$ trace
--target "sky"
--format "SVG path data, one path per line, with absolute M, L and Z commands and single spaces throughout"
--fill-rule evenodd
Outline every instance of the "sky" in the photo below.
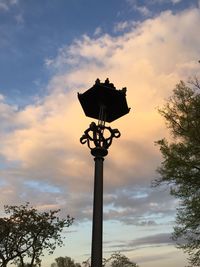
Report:
M 151 188 L 152 181 L 158 177 L 156 170 L 163 159 L 154 141 L 170 136 L 165 124 L 158 112 L 158 107 L 162 107 L 177 83 L 181 80 L 188 81 L 192 76 L 199 75 L 200 39 L 199 29 L 200 19 L 200 2 L 196 0 L 103 0 L 99 1 L 83 0 L 0 0 L 0 158 L 0 212 L 3 216 L 3 205 L 23 204 L 27 201 L 40 210 L 61 208 L 61 217 L 69 214 L 75 218 L 75 223 L 62 234 L 66 237 L 64 247 L 56 249 L 54 254 L 43 259 L 42 266 L 47 267 L 59 256 L 69 256 L 80 262 L 90 257 L 94 161 L 87 146 L 82 145 L 78 141 L 93 119 L 86 118 L 77 98 L 77 92 L 82 93 L 91 87 L 98 77 L 102 82 L 108 77 L 118 90 L 127 87 L 127 102 L 131 110 L 129 114 L 113 122 L 110 126 L 120 130 L 122 137 L 115 139 L 104 162 L 104 256 L 108 257 L 112 252 L 120 251 L 143 267 L 156 267 L 161 266 L 182 267 L 186 262 L 186 255 L 177 249 L 170 237 L 173 229 L 178 201 L 171 197 L 167 187 Z

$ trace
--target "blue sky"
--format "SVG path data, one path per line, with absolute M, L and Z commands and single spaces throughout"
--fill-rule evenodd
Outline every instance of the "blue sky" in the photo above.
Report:
M 57 1 L 53 0 L 35 1 L 6 1 L 1 1 L 0 32 L 1 30 L 1 50 L 0 59 L 1 75 L 0 80 L 2 92 L 6 95 L 14 95 L 18 102 L 22 94 L 24 97 L 41 93 L 41 88 L 45 86 L 51 74 L 44 66 L 44 58 L 54 58 L 63 45 L 69 45 L 75 38 L 79 38 L 83 33 L 93 37 L 97 29 L 101 29 L 102 33 L 107 33 L 113 35 L 119 34 L 114 31 L 115 25 L 123 21 L 141 21 L 147 18 L 152 17 L 159 13 L 169 9 L 176 12 L 188 7 L 197 6 L 197 1 L 172 1 L 168 0 L 164 1 L 127 1 L 129 0 L 89 1 L 67 1 L 61 0 Z
M 199 75 L 200 36 L 199 32 L 200 14 L 200 1 L 168 0 L 151 0 L 147 1 L 125 0 L 94 1 L 90 0 L 0 0 L 0 136 L 0 186 L 1 190 L 0 201 L 2 211 L 4 204 L 19 204 L 28 201 L 39 209 L 60 208 L 62 217 L 68 213 L 76 218 L 76 222 L 66 234 L 66 246 L 56 250 L 55 254 L 44 259 L 43 265 L 48 266 L 58 256 L 70 256 L 79 261 L 85 260 L 90 254 L 93 180 L 93 160 L 87 148 L 79 144 L 79 139 L 92 120 L 85 117 L 77 99 L 77 92 L 83 92 L 94 84 L 97 77 L 104 81 L 108 76 L 117 88 L 128 87 L 127 98 L 131 111 L 128 115 L 113 123 L 112 127 L 120 129 L 122 136 L 113 142 L 105 161 L 104 204 L 104 253 L 107 257 L 112 251 L 122 251 L 142 267 L 153 267 L 161 266 L 182 267 L 186 261 L 182 253 L 176 249 L 170 238 L 174 223 L 177 201 L 169 196 L 169 191 L 165 188 L 153 189 L 150 182 L 157 177 L 156 169 L 162 160 L 159 150 L 153 143 L 169 134 L 157 110 L 171 94 L 174 87 L 181 79 L 187 80 L 194 75 Z

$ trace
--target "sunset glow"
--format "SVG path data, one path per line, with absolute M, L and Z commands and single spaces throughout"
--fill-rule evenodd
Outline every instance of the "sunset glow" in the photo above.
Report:
M 158 109 L 171 94 L 174 87 L 181 80 L 187 81 L 191 76 L 199 75 L 200 37 L 199 31 L 200 17 L 199 1 L 173 0 L 154 0 L 150 1 L 122 0 L 97 1 L 96 5 L 90 0 L 65 1 L 3 0 L 0 3 L 1 38 L 0 45 L 1 72 L 0 83 L 0 204 L 0 213 L 3 214 L 3 205 L 12 204 L 22 204 L 28 201 L 40 210 L 60 208 L 62 217 L 69 213 L 76 221 L 66 234 L 65 246 L 57 249 L 54 254 L 43 258 L 42 266 L 48 267 L 57 256 L 69 256 L 80 262 L 90 257 L 93 180 L 93 159 L 87 147 L 80 144 L 79 139 L 92 120 L 85 116 L 77 98 L 77 92 L 82 93 L 93 85 L 98 77 L 102 82 L 108 77 L 119 90 L 127 86 L 127 101 L 131 110 L 129 114 L 112 123 L 111 127 L 120 129 L 121 137 L 114 140 L 104 164 L 104 257 L 109 256 L 114 251 L 120 251 L 143 267 L 182 267 L 186 262 L 186 255 L 177 249 L 170 238 L 173 228 L 177 203 L 169 194 L 169 190 L 165 188 L 151 188 L 151 182 L 158 176 L 156 169 L 162 160 L 159 150 L 155 145 L 156 140 L 166 137 L 169 133 L 163 120 L 158 113 Z

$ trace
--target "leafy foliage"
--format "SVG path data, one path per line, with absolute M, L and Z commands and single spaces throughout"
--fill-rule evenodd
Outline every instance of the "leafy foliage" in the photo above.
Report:
M 0 218 L 0 266 L 5 267 L 11 260 L 18 264 L 22 267 L 27 266 L 31 266 L 29 267 L 40 265 L 41 261 L 41 257 L 43 254 L 43 250 L 47 250 L 48 253 L 53 253 L 57 245 L 58 246 L 62 246 L 63 243 L 61 233 L 64 227 L 69 227 L 72 223 L 74 219 L 67 215 L 67 219 L 61 219 L 57 216 L 58 210 L 51 210 L 48 212 L 38 212 L 34 207 L 29 207 L 29 202 L 24 205 L 16 206 L 5 206 L 4 209 L 8 217 Z M 30 260 L 31 263 L 25 264 L 24 260 L 25 258 Z
M 109 259 L 106 261 L 108 262 L 112 265 L 109 266 L 114 267 L 138 267 L 138 265 L 137 264 L 133 262 L 128 258 L 124 255 L 119 252 L 115 252 L 117 253 L 113 253 Z
M 78 263 L 75 263 L 74 260 L 69 257 L 59 257 L 55 259 L 56 263 L 54 263 L 50 266 L 53 267 L 80 267 L 82 266 Z
M 124 255 L 119 252 L 117 252 L 112 254 L 111 254 L 110 258 L 106 259 L 104 258 L 102 263 L 102 267 L 108 267 L 106 266 L 113 267 L 139 267 L 137 264 L 131 261 Z M 51 266 L 52 267 L 91 267 L 90 258 L 83 262 L 81 266 L 79 263 L 75 263 L 70 257 L 60 257 L 55 259 L 56 263 L 52 263 Z
M 160 112 L 165 119 L 172 135 L 172 139 L 168 141 L 165 139 L 159 140 L 157 143 L 163 156 L 163 161 L 158 170 L 160 174 L 160 178 L 155 181 L 155 185 L 165 184 L 169 184 L 171 189 L 171 194 L 180 200 L 180 205 L 177 210 L 176 225 L 174 229 L 173 237 L 177 242 L 177 246 L 189 254 L 189 263 L 193 266 L 200 266 L 200 85 L 198 79 L 194 79 L 188 87 L 182 80 L 175 88 L 172 95 L 164 107 Z

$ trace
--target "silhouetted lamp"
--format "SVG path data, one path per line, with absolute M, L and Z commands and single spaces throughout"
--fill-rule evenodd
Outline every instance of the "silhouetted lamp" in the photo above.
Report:
M 82 94 L 78 93 L 78 98 L 84 111 L 85 115 L 98 120 L 98 123 L 92 122 L 87 130 L 85 130 L 83 136 L 79 139 L 82 144 L 88 143 L 87 144 L 90 149 L 95 161 L 94 186 L 93 220 L 92 241 L 91 267 L 102 267 L 102 233 L 103 211 L 103 165 L 104 157 L 108 154 L 108 149 L 111 144 L 114 137 L 116 138 L 120 137 L 120 132 L 117 130 L 105 125 L 106 122 L 111 122 L 127 114 L 130 110 L 127 105 L 126 96 L 126 88 L 122 88 L 121 90 L 117 90 L 113 84 L 107 79 L 102 84 L 98 78 L 93 86 Z
M 86 116 L 100 120 L 108 122 L 111 122 L 115 120 L 128 113 L 130 109 L 128 108 L 126 100 L 126 87 L 121 90 L 117 90 L 111 82 L 110 84 L 108 79 L 106 79 L 105 83 L 101 83 L 99 79 L 97 79 L 95 85 L 93 86 L 88 90 L 82 94 L 78 94 L 78 97 Z

